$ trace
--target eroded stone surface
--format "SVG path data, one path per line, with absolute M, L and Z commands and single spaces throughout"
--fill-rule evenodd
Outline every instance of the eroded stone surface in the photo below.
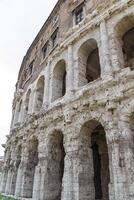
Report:
M 13 102 L 13 115 L 10 134 L 6 144 L 3 171 L 1 178 L 0 191 L 8 195 L 13 195 L 21 199 L 48 200 L 134 200 L 134 124 L 134 72 L 133 68 L 134 62 L 134 29 L 134 2 L 131 0 L 119 0 L 115 1 L 111 0 L 84 1 L 80 0 L 76 1 L 70 0 L 66 1 L 60 0 L 57 4 L 54 10 L 29 49 L 24 59 L 20 70 Z M 74 16 L 74 12 L 83 6 L 84 18 L 78 25 L 75 25 Z M 58 38 L 52 42 L 52 40 L 58 30 Z M 52 48 L 52 43 L 57 42 L 56 46 Z M 47 44 L 49 44 L 49 48 L 45 49 Z

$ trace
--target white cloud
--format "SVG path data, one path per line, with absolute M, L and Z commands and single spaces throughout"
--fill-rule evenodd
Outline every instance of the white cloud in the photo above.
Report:
M 0 0 L 0 27 L 1 25 L 0 32 L 0 144 L 5 143 L 6 140 L 5 135 L 8 135 L 11 121 L 11 112 L 13 96 L 15 88 L 15 84 L 17 80 L 18 73 L 21 62 L 29 46 L 30 45 L 51 11 L 57 1 L 57 0 L 46 1 L 42 0 L 25 0 L 21 1 L 15 0 L 10 1 L 8 0 Z M 0 155 L 4 154 L 3 153 L 3 149 L 4 148 L 0 147 Z

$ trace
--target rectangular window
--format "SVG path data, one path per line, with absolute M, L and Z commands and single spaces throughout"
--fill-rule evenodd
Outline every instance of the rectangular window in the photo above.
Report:
M 52 41 L 52 47 L 55 47 L 57 45 L 58 41 L 58 28 L 57 28 L 54 33 L 53 33 L 51 37 Z
M 75 24 L 78 25 L 84 18 L 84 14 L 83 7 L 80 7 L 75 13 Z
M 42 49 L 43 55 L 43 59 L 47 56 L 48 48 L 48 40 L 43 47 Z

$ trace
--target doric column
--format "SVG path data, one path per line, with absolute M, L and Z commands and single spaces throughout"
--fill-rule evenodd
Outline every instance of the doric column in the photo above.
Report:
M 5 193 L 6 186 L 8 174 L 8 172 L 9 171 L 5 170 L 3 172 L 2 182 L 1 187 L 1 192 L 4 193 Z
M 49 60 L 47 67 L 46 68 L 45 82 L 44 89 L 43 107 L 43 108 L 47 109 L 48 106 L 50 102 L 49 103 L 50 96 L 49 98 L 50 90 L 50 65 L 51 65 Z
M 33 193 L 33 200 L 39 200 L 40 199 L 40 195 L 41 183 L 41 179 L 43 175 L 42 173 L 42 169 L 40 165 L 40 164 L 37 166 L 36 166 L 34 178 Z
M 2 174 L 0 188 L 0 192 L 5 193 L 6 185 L 8 173 L 8 171 L 6 167 L 3 168 L 3 173 Z
M 21 195 L 22 182 L 23 168 L 23 163 L 21 162 L 18 169 L 16 183 L 15 193 L 15 197 L 20 197 Z
M 112 66 L 110 58 L 110 51 L 109 46 L 108 35 L 107 31 L 106 22 L 104 21 L 102 22 L 101 22 L 100 26 L 101 42 L 100 55 L 102 56 L 101 61 L 102 59 L 101 69 L 101 73 L 102 77 L 106 75 L 108 75 L 112 74 Z
M 69 44 L 68 49 L 68 59 L 67 74 L 67 93 L 73 93 L 74 89 L 74 67 L 73 52 L 73 45 L 71 44 Z
M 60 162 L 61 150 L 59 146 L 57 146 L 57 150 L 54 142 L 54 141 L 51 140 L 51 136 L 48 134 L 49 135 L 45 135 L 43 134 L 45 133 L 41 134 L 41 138 L 39 150 L 39 160 L 38 165 L 36 168 L 34 182 L 33 196 L 33 200 L 48 200 L 59 199 L 61 194 L 61 177 L 60 177 L 62 172 L 60 170 Z
M 9 192 L 10 195 L 15 195 L 15 189 L 16 185 L 17 175 L 18 170 L 14 165 L 12 170 L 11 177 L 11 182 Z
M 26 149 L 25 156 L 22 162 L 23 162 L 22 165 L 22 172 L 21 187 L 21 197 L 24 198 L 32 198 L 32 184 L 30 184 L 34 181 L 32 179 L 34 175 L 34 173 L 33 169 L 31 169 L 28 156 L 28 152 Z
M 10 192 L 12 181 L 12 168 L 10 167 L 8 171 L 7 180 L 5 189 L 5 193 L 6 195 L 11 194 Z
M 11 149 L 9 148 L 10 149 L 6 149 L 4 157 L 4 163 L 2 176 L 1 185 L 0 191 L 3 193 L 5 193 L 6 189 L 6 185 L 8 184 L 10 180 L 9 181 L 9 176 L 8 172 L 10 168 L 11 153 Z
M 83 139 L 79 137 L 78 138 L 71 140 L 70 139 L 68 144 L 64 144 L 66 145 L 66 147 L 65 168 L 64 169 L 63 183 L 62 188 L 63 188 L 62 193 L 62 200 L 67 200 L 65 199 L 72 200 L 80 200 L 87 199 L 94 200 L 95 192 L 94 188 L 93 175 L 94 174 L 93 169 L 93 164 L 92 151 L 90 143 L 90 139 L 89 137 L 89 141 L 83 141 Z M 73 145 L 76 144 L 78 145 Z

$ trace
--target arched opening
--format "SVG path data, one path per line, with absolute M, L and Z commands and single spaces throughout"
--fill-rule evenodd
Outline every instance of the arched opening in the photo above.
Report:
M 131 70 L 134 70 L 134 16 L 132 15 L 124 17 L 117 25 L 116 28 L 117 37 L 121 47 L 124 59 L 124 67 L 130 67 Z
M 110 181 L 109 168 L 109 164 L 108 151 L 105 134 L 104 128 L 100 125 L 98 125 L 93 131 L 92 133 L 91 140 L 93 156 L 94 175 L 95 196 L 95 199 L 109 199 L 108 189 L 108 185 Z
M 49 191 L 53 191 L 53 199 L 61 199 L 62 186 L 62 182 L 64 171 L 64 162 L 65 152 L 63 142 L 63 136 L 62 132 L 58 131 L 56 131 L 51 135 L 50 139 L 49 144 L 50 142 L 50 147 L 51 155 L 50 155 L 52 167 L 50 165 L 49 178 Z M 54 166 L 54 171 L 53 169 Z M 51 196 L 50 193 L 49 195 Z
M 64 96 L 66 92 L 66 64 L 64 60 L 60 60 L 56 65 L 53 71 L 53 75 L 52 90 L 52 101 L 53 101 Z
M 81 151 L 83 151 L 82 159 L 83 159 L 82 163 L 84 172 L 86 168 L 86 176 L 84 175 L 83 188 L 86 187 L 87 189 L 87 196 L 92 199 L 101 200 L 108 200 L 109 198 L 109 194 L 108 187 L 110 180 L 109 164 L 108 149 L 106 141 L 106 136 L 105 131 L 101 124 L 94 120 L 92 120 L 84 124 L 81 130 L 81 134 L 83 147 L 82 147 Z M 91 188 L 94 188 L 91 190 L 95 192 L 90 193 Z M 85 183 L 86 185 L 85 187 L 84 185 Z
M 29 89 L 26 96 L 25 105 L 25 116 L 29 113 L 30 101 L 31 94 L 31 90 Z
M 38 164 L 38 141 L 36 137 L 34 137 L 29 141 L 28 146 L 28 152 L 27 165 L 25 171 L 23 175 L 24 176 L 23 181 L 24 181 L 23 184 L 23 188 L 22 197 L 27 198 L 32 198 L 33 191 L 34 177 L 35 173 L 35 169 Z
M 37 111 L 41 111 L 40 110 L 43 104 L 44 92 L 44 87 L 45 83 L 44 76 L 41 76 L 38 81 L 37 83 L 36 90 L 35 105 L 35 109 L 33 110 Z
M 16 152 L 16 156 L 14 170 L 12 174 L 11 189 L 11 195 L 14 195 L 15 193 L 16 184 L 17 178 L 18 169 L 21 162 L 21 160 L 22 148 L 20 144 L 17 148 Z
M 78 52 L 78 81 L 79 81 L 78 85 L 81 86 L 86 85 L 86 84 L 95 80 L 100 77 L 101 71 L 99 56 L 99 52 L 98 48 L 97 43 L 94 39 L 91 39 L 82 44 Z

